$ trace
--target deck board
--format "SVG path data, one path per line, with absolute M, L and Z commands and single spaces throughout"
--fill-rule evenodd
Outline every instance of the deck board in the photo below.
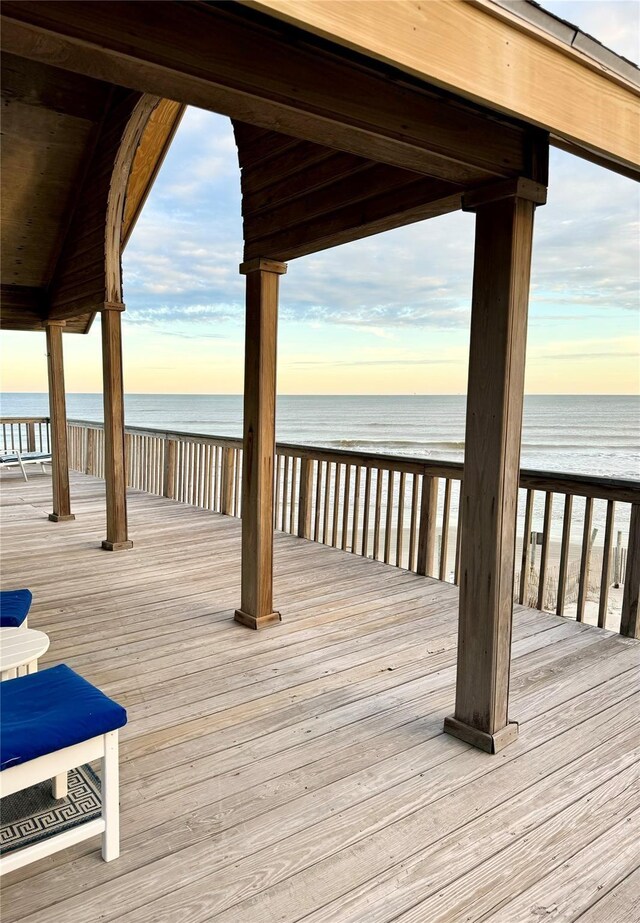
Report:
M 29 625 L 48 631 L 52 644 L 41 666 L 64 660 L 125 705 L 130 715 L 121 746 L 122 855 L 115 863 L 103 863 L 95 842 L 83 843 L 4 878 L 3 921 L 226 921 L 230 923 L 307 920 L 315 923 L 504 921 L 606 919 L 608 906 L 628 914 L 640 898 L 637 844 L 640 803 L 640 643 L 582 624 L 515 606 L 511 714 L 522 723 L 518 741 L 493 758 L 441 733 L 443 717 L 454 708 L 457 590 L 449 585 L 282 534 L 275 535 L 275 601 L 284 623 L 255 634 L 231 620 L 239 598 L 239 521 L 134 491 L 128 497 L 134 550 L 111 554 L 99 550 L 104 528 L 103 483 L 81 475 L 72 476 L 74 523 L 49 523 L 50 480 L 34 472 L 27 484 L 10 472 L 2 478 L 3 587 L 28 585 L 35 594 Z

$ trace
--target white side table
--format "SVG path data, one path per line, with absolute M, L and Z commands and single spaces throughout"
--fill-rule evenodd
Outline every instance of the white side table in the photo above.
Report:
M 38 665 L 38 659 L 47 651 L 50 641 L 48 636 L 43 632 L 30 629 L 9 627 L 0 629 L 0 680 L 12 679 L 19 675 L 36 672 Z

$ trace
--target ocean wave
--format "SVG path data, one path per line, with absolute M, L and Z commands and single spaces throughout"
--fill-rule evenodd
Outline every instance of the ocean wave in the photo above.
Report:
M 409 447 L 421 449 L 442 448 L 440 449 L 464 450 L 464 442 L 419 441 L 415 440 L 388 440 L 366 439 L 340 439 L 330 441 L 326 444 L 341 448 L 374 447 L 380 451 L 390 448 L 398 448 Z

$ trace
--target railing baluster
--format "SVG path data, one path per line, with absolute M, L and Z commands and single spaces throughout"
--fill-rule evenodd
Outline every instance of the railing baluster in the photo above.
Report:
M 546 492 L 543 526 L 543 540 L 541 548 L 541 560 L 540 564 L 537 603 L 537 609 L 541 611 L 544 607 L 545 588 L 550 540 L 552 506 L 553 508 L 553 496 L 552 492 Z
M 415 572 L 416 566 L 417 532 L 419 494 L 419 482 L 418 475 L 414 472 L 412 475 L 411 515 L 410 521 L 409 554 L 408 569 Z
M 525 514 L 522 544 L 520 583 L 518 600 L 521 605 L 524 605 L 527 598 L 530 574 L 530 540 L 534 498 L 534 490 L 528 489 L 526 495 Z
M 390 559 L 392 524 L 395 477 L 395 472 L 388 468 L 387 477 L 387 500 L 385 524 L 384 559 L 384 563 L 390 563 Z
M 576 615 L 576 620 L 582 622 L 584 619 L 584 615 L 588 586 L 591 550 L 591 534 L 593 507 L 593 498 L 587 497 L 585 501 L 585 507 L 580 571 L 578 597 Z
M 362 470 L 360 465 L 356 465 L 355 472 L 353 515 L 351 549 L 352 553 L 357 553 L 358 532 L 359 524 L 360 502 L 361 480 L 361 474 Z
M 334 493 L 332 529 L 332 547 L 337 547 L 338 531 L 338 525 L 339 509 L 341 490 L 341 464 L 336 462 L 335 470 Z
M 598 619 L 598 627 L 602 628 L 606 628 L 606 622 L 610 581 L 611 555 L 615 509 L 615 502 L 609 499 L 607 506 L 605 533 L 601 578 Z
M 321 509 L 322 489 L 322 478 L 323 462 L 319 460 L 316 466 L 316 482 L 315 505 L 314 527 L 313 538 L 314 542 L 320 542 Z
M 347 464 L 345 467 L 345 481 L 343 501 L 342 505 L 343 509 L 342 526 L 342 536 L 341 547 L 343 551 L 346 551 L 348 546 L 348 527 L 350 507 L 351 472 L 351 465 Z
M 363 557 L 368 557 L 369 537 L 369 530 L 370 510 L 371 498 L 372 476 L 372 468 L 367 465 L 365 477 L 365 489 L 363 513 L 362 540 L 362 545 L 361 552 Z
M 445 481 L 445 484 L 442 523 L 441 546 L 440 550 L 439 577 L 440 581 L 446 581 L 447 571 L 448 547 L 449 525 L 451 498 L 451 481 L 448 477 Z
M 565 495 L 563 518 L 563 523 L 557 597 L 556 604 L 556 613 L 561 616 L 564 614 L 569 554 L 573 504 L 573 498 L 571 494 Z
M 323 521 L 323 527 L 322 542 L 325 544 L 329 544 L 328 528 L 329 524 L 329 508 L 331 489 L 331 479 L 332 463 L 327 460 L 326 465 L 325 489 L 324 498 Z
M 275 483 L 274 498 L 273 521 L 273 526 L 274 530 L 278 530 L 279 512 L 281 493 L 281 467 L 282 457 L 276 453 L 274 467 Z
M 381 507 L 382 493 L 382 469 L 376 468 L 376 484 L 375 499 L 374 522 L 373 551 L 373 559 L 378 560 L 379 556 L 380 534 Z
M 289 533 L 293 535 L 296 531 L 295 524 L 296 502 L 298 483 L 298 458 L 293 456 L 292 465 L 291 485 L 290 498 Z
M 282 493 L 282 506 L 280 530 L 284 532 L 285 528 L 287 508 L 287 499 L 289 487 L 289 468 L 290 462 L 289 457 L 287 454 L 284 459 L 284 469 Z
M 400 475 L 399 491 L 398 498 L 397 528 L 396 545 L 396 567 L 402 567 L 403 544 L 404 534 L 404 505 L 406 482 L 406 472 L 402 471 Z

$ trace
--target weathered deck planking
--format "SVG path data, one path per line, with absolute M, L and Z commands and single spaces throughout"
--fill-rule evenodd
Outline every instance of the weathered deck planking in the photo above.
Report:
M 104 483 L 76 474 L 71 481 L 75 522 L 49 523 L 51 480 L 35 473 L 27 484 L 11 472 L 2 479 L 3 587 L 27 585 L 35 592 L 30 624 L 51 634 L 51 647 L 42 665 L 64 660 L 126 705 L 131 720 L 122 735 L 122 857 L 111 864 L 101 862 L 96 844 L 84 843 L 4 879 L 3 921 L 227 921 L 233 923 L 306 920 L 314 923 L 506 921 L 632 919 L 640 894 L 638 874 L 640 643 L 556 616 L 515 607 L 510 713 L 521 722 L 519 740 L 493 758 L 441 733 L 454 699 L 457 598 L 456 587 L 286 535 L 275 535 L 275 604 L 284 614 L 281 626 L 253 633 L 232 622 L 240 591 L 240 523 L 227 517 L 137 492 L 128 494 L 133 550 L 110 554 L 100 550 L 104 521 Z

